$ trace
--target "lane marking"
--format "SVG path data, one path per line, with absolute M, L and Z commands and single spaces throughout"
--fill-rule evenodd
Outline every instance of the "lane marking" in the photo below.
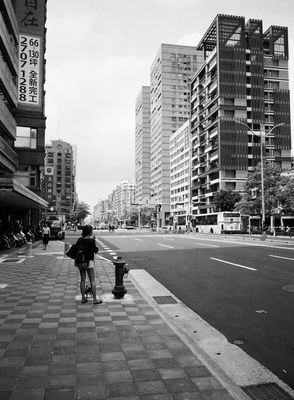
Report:
M 144 241 L 142 239 L 136 238 L 133 240 L 140 241 Z
M 3 289 L 7 287 L 9 285 L 7 284 L 0 284 L 0 289 Z
M 171 238 L 163 238 L 164 240 L 173 241 L 175 240 Z
M 235 241 L 223 239 L 203 238 L 197 238 L 184 236 L 179 236 L 179 238 L 187 239 L 192 240 L 199 240 L 225 243 L 229 243 L 233 245 L 238 245 L 243 244 L 250 246 L 265 247 L 275 249 L 284 249 L 294 251 L 294 247 L 285 247 L 276 245 L 257 243 L 253 243 L 243 240 L 245 241 Z M 289 245 L 293 245 L 294 243 L 289 243 Z
M 203 246 L 206 246 L 218 248 L 221 246 L 208 244 L 202 243 L 195 243 L 195 244 Z
M 110 263 L 112 263 L 112 261 L 106 258 L 99 255 L 98 258 L 102 260 L 106 261 Z
M 294 262 L 294 258 L 285 257 L 281 256 L 273 255 L 268 255 L 271 257 L 283 259 L 289 260 L 293 260 Z
M 174 249 L 174 247 L 162 244 L 158 243 L 158 245 L 164 247 Z
M 211 257 L 209 258 L 213 260 L 214 260 L 228 264 L 242 268 L 254 271 L 257 271 L 257 269 L 256 269 L 242 265 L 234 263 L 219 259 Z

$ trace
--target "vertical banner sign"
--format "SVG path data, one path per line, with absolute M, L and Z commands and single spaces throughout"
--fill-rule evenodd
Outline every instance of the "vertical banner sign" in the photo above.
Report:
M 43 42 L 45 33 L 46 7 L 47 0 L 17 0 L 12 3 L 14 3 L 19 29 L 19 65 L 18 88 L 18 104 L 23 107 L 36 108 L 42 109 L 43 105 L 43 88 L 44 84 L 43 80 L 44 60 L 44 52 Z
M 40 80 L 41 70 L 40 60 L 41 50 L 41 40 L 39 37 L 20 34 L 19 47 L 19 68 L 18 91 L 18 101 L 20 104 L 40 107 L 40 100 L 41 84 Z

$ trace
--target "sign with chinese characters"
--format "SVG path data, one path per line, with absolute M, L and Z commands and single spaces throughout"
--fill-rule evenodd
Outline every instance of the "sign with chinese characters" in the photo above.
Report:
M 36 34 L 41 36 L 44 35 L 44 30 L 46 15 L 46 0 L 16 0 L 15 3 L 16 15 L 18 20 L 19 28 L 20 33 L 24 33 L 36 35 Z
M 40 107 L 41 83 L 40 77 L 41 73 L 41 40 L 39 37 L 20 34 L 19 47 L 19 67 L 18 90 L 18 103 L 25 105 L 28 105 Z

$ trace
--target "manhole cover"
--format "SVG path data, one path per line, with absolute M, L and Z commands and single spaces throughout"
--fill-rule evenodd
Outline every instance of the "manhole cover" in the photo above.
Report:
M 159 304 L 174 304 L 178 302 L 171 296 L 153 296 L 153 299 Z
M 15 262 L 19 261 L 19 258 L 13 258 L 15 259 L 11 258 L 10 259 L 6 259 L 2 261 L 2 263 L 9 262 Z
M 253 400 L 294 400 L 291 396 L 275 383 L 267 383 L 265 384 L 253 385 L 242 387 L 242 390 Z
M 294 285 L 286 285 L 282 287 L 282 290 L 294 293 Z

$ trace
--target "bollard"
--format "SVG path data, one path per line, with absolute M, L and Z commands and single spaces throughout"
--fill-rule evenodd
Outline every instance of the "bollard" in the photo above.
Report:
M 71 246 L 71 244 L 66 242 L 64 242 L 64 257 L 66 257 L 66 254 L 69 249 Z
M 116 299 L 120 299 L 124 297 L 124 296 L 127 291 L 124 286 L 123 283 L 123 279 L 124 275 L 128 273 L 129 271 L 128 267 L 125 266 L 126 262 L 121 259 L 121 257 L 118 257 L 113 263 L 115 266 L 115 285 L 112 291 L 113 294 Z
M 32 257 L 32 242 L 27 242 L 26 245 L 26 257 Z

